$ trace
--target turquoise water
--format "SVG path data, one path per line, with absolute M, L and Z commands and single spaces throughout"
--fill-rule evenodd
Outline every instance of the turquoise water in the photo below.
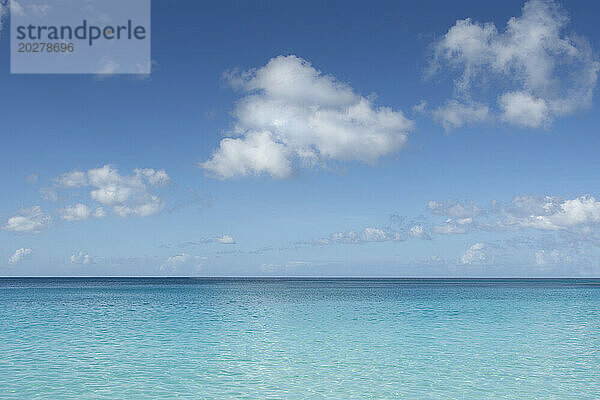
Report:
M 600 399 L 600 280 L 333 280 L 99 279 L 0 279 L 0 399 L 48 399 L 227 398 L 340 399 L 363 398 L 455 399 Z

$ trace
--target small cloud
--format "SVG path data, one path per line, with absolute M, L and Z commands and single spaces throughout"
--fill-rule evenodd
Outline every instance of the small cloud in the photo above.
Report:
M 171 179 L 164 169 L 156 170 L 149 168 L 145 168 L 143 169 L 135 169 L 133 173 L 139 174 L 145 177 L 151 185 L 158 186 L 169 184 L 171 181 Z
M 569 256 L 564 254 L 557 249 L 550 250 L 539 250 L 535 252 L 535 261 L 536 265 L 541 266 L 551 266 L 561 264 L 569 264 L 572 262 L 572 258 Z
M 472 217 L 478 215 L 482 212 L 481 208 L 476 205 L 472 203 L 468 204 L 464 204 L 459 202 L 450 201 L 442 202 L 433 201 L 429 201 L 427 208 L 433 213 L 439 215 L 454 217 L 459 218 L 463 218 Z
M 444 105 L 432 111 L 433 118 L 443 126 L 446 131 L 450 131 L 451 129 L 461 127 L 466 124 L 468 124 L 487 121 L 490 117 L 489 112 L 489 108 L 485 105 L 471 102 L 467 104 L 459 102 L 455 100 L 451 100 Z
M 421 239 L 427 240 L 431 240 L 431 236 L 427 233 L 423 225 L 415 225 L 410 228 L 409 232 L 410 236 Z
M 336 232 L 325 238 L 321 238 L 313 240 L 307 244 L 319 246 L 338 244 L 355 244 L 379 242 L 398 241 L 404 241 L 404 236 L 399 232 L 373 227 L 368 227 L 360 231 L 350 230 L 343 232 Z
M 29 6 L 28 4 L 28 9 L 32 11 L 32 13 L 39 17 L 43 17 L 49 14 L 53 9 L 49 4 L 30 4 Z M 11 10 L 12 12 L 12 8 L 11 6 Z
M 236 243 L 235 239 L 231 236 L 227 234 L 223 234 L 223 235 L 210 238 L 202 238 L 198 240 L 194 241 L 187 242 L 183 245 L 191 245 L 208 244 L 212 243 L 229 244 L 236 244 Z
M 32 249 L 28 248 L 21 248 L 16 250 L 12 256 L 10 256 L 8 260 L 9 264 L 13 265 L 18 264 L 27 259 L 31 258 L 32 254 Z
M 55 181 L 59 186 L 69 188 L 74 188 L 81 187 L 87 185 L 87 176 L 85 172 L 77 170 L 75 170 L 63 174 L 56 178 L 55 177 Z
M 43 199 L 47 201 L 53 202 L 57 202 L 59 198 L 58 195 L 57 191 L 53 188 L 45 187 L 47 188 L 42 188 L 40 189 L 40 193 Z
M 426 111 L 427 105 L 427 101 L 423 100 L 420 103 L 412 107 L 412 109 L 413 113 L 418 114 L 424 114 Z
M 103 207 L 98 207 L 92 214 L 94 218 L 102 218 L 107 216 L 107 214 Z
M 207 257 L 193 256 L 186 253 L 182 253 L 170 257 L 160 266 L 159 270 L 166 272 L 184 272 L 184 270 L 189 270 L 190 268 L 196 271 L 200 270 L 204 265 Z
M 72 206 L 68 206 L 64 208 L 59 210 L 59 214 L 61 219 L 68 221 L 79 221 L 84 220 L 89 218 L 91 214 L 91 209 L 86 205 L 80 203 Z
M 23 9 L 19 3 L 17 1 L 13 0 L 9 0 L 10 4 L 10 13 L 15 16 L 25 16 L 25 13 Z
M 136 63 L 136 74 L 132 75 L 133 79 L 139 81 L 147 80 L 151 79 L 151 73 L 153 69 L 155 69 L 158 64 L 155 60 L 150 60 L 152 61 L 140 63 Z
M 95 79 L 102 80 L 111 77 L 116 74 L 119 68 L 119 64 L 115 60 L 108 56 L 104 56 L 99 62 L 98 70 L 96 72 Z
M 34 183 L 38 181 L 39 176 L 38 174 L 32 173 L 33 174 L 28 175 L 26 179 L 26 182 L 30 183 Z
M 215 238 L 215 241 L 222 244 L 234 244 L 236 243 L 233 237 L 229 235 L 223 235 L 220 237 Z
M 486 251 L 486 247 L 484 243 L 479 242 L 474 244 L 468 249 L 465 252 L 460 259 L 460 263 L 464 265 L 481 264 L 485 263 L 489 260 Z
M 88 254 L 81 251 L 80 251 L 70 256 L 70 262 L 73 264 L 86 265 L 95 263 L 94 262 L 93 257 L 92 257 Z
M 431 227 L 431 231 L 436 234 L 442 235 L 465 234 L 467 231 L 466 227 L 455 224 L 454 225 L 450 219 L 443 225 L 438 225 Z
M 29 208 L 23 208 L 18 211 L 15 216 L 9 218 L 3 228 L 3 229 L 19 233 L 26 233 L 30 232 L 34 233 L 38 233 L 48 228 L 51 222 L 51 217 L 45 214 L 40 206 L 33 206 Z

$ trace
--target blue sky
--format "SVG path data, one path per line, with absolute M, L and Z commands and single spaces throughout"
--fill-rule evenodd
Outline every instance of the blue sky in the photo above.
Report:
M 0 49 L 6 56 L 0 66 L 2 125 L 0 182 L 0 276 L 45 275 L 145 275 L 254 276 L 258 275 L 415 276 L 598 276 L 600 272 L 600 196 L 598 186 L 599 113 L 596 108 L 599 26 L 595 20 L 600 4 L 584 1 L 562 3 L 532 0 L 502 2 L 348 2 L 230 2 L 154 1 L 152 5 L 152 72 L 150 76 L 10 75 L 8 21 L 3 19 Z

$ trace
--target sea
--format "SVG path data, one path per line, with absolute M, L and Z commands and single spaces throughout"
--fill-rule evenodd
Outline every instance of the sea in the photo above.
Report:
M 0 283 L 0 399 L 476 399 L 600 399 L 600 279 L 458 279 L 176 278 L 1 278 Z

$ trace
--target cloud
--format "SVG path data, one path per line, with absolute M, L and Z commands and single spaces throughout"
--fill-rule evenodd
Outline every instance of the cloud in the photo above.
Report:
M 454 82 L 454 97 L 445 105 L 433 111 L 434 117 L 449 129 L 468 123 L 490 120 L 497 115 L 501 120 L 513 125 L 530 128 L 546 127 L 557 117 L 565 116 L 590 106 L 600 64 L 589 43 L 585 38 L 564 32 L 570 18 L 556 1 L 548 0 L 529 0 L 523 7 L 521 16 L 510 18 L 503 32 L 499 32 L 492 22 L 481 24 L 470 19 L 458 20 L 441 39 L 434 43 L 434 57 L 426 76 L 430 76 L 443 69 L 457 71 L 458 75 Z
M 534 255 L 535 259 L 535 264 L 539 266 L 549 266 L 563 264 L 571 264 L 573 260 L 571 256 L 564 254 L 557 249 L 546 250 L 544 249 L 536 251 Z
M 504 207 L 502 211 L 503 217 L 500 222 L 501 226 L 517 228 L 531 228 L 541 230 L 571 230 L 600 225 L 600 204 L 593 196 L 581 196 L 573 199 L 565 200 L 555 197 L 547 196 L 543 198 L 532 196 L 514 197 L 510 205 Z
M 159 186 L 166 185 L 172 182 L 170 178 L 164 169 L 158 170 L 153 169 L 149 168 L 144 169 L 136 169 L 133 171 L 137 174 L 143 175 L 148 181 L 151 185 L 155 186 Z
M 60 218 L 69 221 L 77 221 L 84 220 L 90 217 L 91 213 L 90 208 L 86 205 L 80 203 L 73 206 L 68 206 L 64 208 L 59 210 Z
M 28 7 L 36 16 L 40 16 L 41 17 L 45 16 L 52 11 L 53 8 L 48 4 L 32 4 L 28 5 Z M 12 8 L 11 6 L 11 10 L 12 12 Z
M 105 206 L 112 207 L 112 212 L 121 217 L 154 215 L 164 207 L 164 201 L 150 192 L 149 186 L 163 186 L 172 182 L 165 170 L 145 169 L 135 169 L 133 175 L 121 175 L 117 169 L 109 164 L 99 168 L 91 169 L 85 172 L 81 171 L 73 171 L 65 173 L 55 179 L 56 185 L 61 187 L 70 188 L 87 187 L 91 188 L 89 195 L 91 199 Z M 61 218 L 68 220 L 77 220 L 86 219 L 91 215 L 98 218 L 106 216 L 106 212 L 103 207 L 99 207 L 92 213 L 89 206 L 82 204 L 61 209 Z
M 0 31 L 2 30 L 5 20 L 9 14 L 9 8 L 4 2 L 0 2 Z
M 81 187 L 87 185 L 87 176 L 85 172 L 76 170 L 74 171 L 68 172 L 61 175 L 55 179 L 56 183 L 60 186 L 68 188 L 72 188 Z
M 486 263 L 490 260 L 486 251 L 486 245 L 480 242 L 474 244 L 468 249 L 465 252 L 460 258 L 460 263 L 464 265 L 482 264 Z
M 273 58 L 263 67 L 244 72 L 236 71 L 227 73 L 225 77 L 233 87 L 245 93 L 233 112 L 235 123 L 228 136 L 220 142 L 219 149 L 213 153 L 209 160 L 200 164 L 209 174 L 221 179 L 266 174 L 276 178 L 287 178 L 297 166 L 310 167 L 322 167 L 333 161 L 358 161 L 372 163 L 383 156 L 397 152 L 406 144 L 408 134 L 414 127 L 414 122 L 406 118 L 402 112 L 385 107 L 376 107 L 371 100 L 355 93 L 351 87 L 315 69 L 308 61 L 292 55 Z
M 427 101 L 423 100 L 421 102 L 413 106 L 412 109 L 413 113 L 420 114 L 422 114 L 426 112 L 427 106 Z
M 116 73 L 119 68 L 119 64 L 117 63 L 110 57 L 104 56 L 99 62 L 99 67 L 96 73 L 98 74 L 97 77 L 101 77 L 104 75 L 108 74 L 108 75 Z
M 337 244 L 357 244 L 375 242 L 398 241 L 403 241 L 404 237 L 399 232 L 395 232 L 374 227 L 367 227 L 361 231 L 349 230 L 345 232 L 336 232 L 325 238 L 316 239 L 308 243 L 303 243 L 319 246 Z
M 236 243 L 235 239 L 231 236 L 227 234 L 223 234 L 223 235 L 215 237 L 209 238 L 203 238 L 196 241 L 193 241 L 185 243 L 187 245 L 208 244 L 211 243 L 230 244 L 234 244 Z
M 193 256 L 186 253 L 182 253 L 170 257 L 159 267 L 160 271 L 171 272 L 181 272 L 190 268 L 194 271 L 199 271 L 204 265 L 207 257 Z
M 3 229 L 19 233 L 24 233 L 29 232 L 38 233 L 48 228 L 51 222 L 51 217 L 45 214 L 40 206 L 33 206 L 29 208 L 23 208 L 18 211 L 15 216 L 9 218 L 3 228 Z
M 93 257 L 88 254 L 81 251 L 80 251 L 70 256 L 70 262 L 73 264 L 86 265 L 95 263 L 94 262 Z
M 506 121 L 518 125 L 534 128 L 550 123 L 550 118 L 548 106 L 545 100 L 534 96 L 528 92 L 519 91 L 504 93 L 499 100 L 500 107 L 502 110 L 502 118 Z
M 463 204 L 459 202 L 449 201 L 443 202 L 445 203 L 434 201 L 429 201 L 427 207 L 434 214 L 454 217 L 461 218 L 465 218 L 472 217 L 481 213 L 481 209 L 473 203 L 469 204 Z
M 20 248 L 15 251 L 13 255 L 9 257 L 8 262 L 10 264 L 15 265 L 13 264 L 18 264 L 27 259 L 31 258 L 32 254 L 32 249 L 28 248 Z
M 466 105 L 455 100 L 450 100 L 444 105 L 432 111 L 432 116 L 437 122 L 441 123 L 445 130 L 448 131 L 454 128 L 462 127 L 463 125 L 478 122 L 482 122 L 487 120 L 490 118 L 489 107 L 482 104 L 470 102 Z
M 43 199 L 47 201 L 53 202 L 57 202 L 59 199 L 57 191 L 52 187 L 45 187 L 40 189 L 40 193 Z
M 444 221 L 443 225 L 434 225 L 431 229 L 432 232 L 439 235 L 465 234 L 471 229 L 473 222 L 473 217 L 480 215 L 483 212 L 481 208 L 472 203 L 469 204 L 452 201 L 441 202 L 433 201 L 429 201 L 427 206 L 428 210 L 434 214 L 449 217 Z
M 30 183 L 34 183 L 38 181 L 39 175 L 38 174 L 32 173 L 26 177 L 26 182 Z
M 102 218 L 106 216 L 107 216 L 107 214 L 103 207 L 98 207 L 92 214 L 93 217 L 96 218 Z
M 359 230 L 352 229 L 344 231 L 335 232 L 326 237 L 317 238 L 307 241 L 299 241 L 294 244 L 295 248 L 306 245 L 313 246 L 323 246 L 341 244 L 357 244 L 383 242 L 402 242 L 411 238 L 425 240 L 431 240 L 431 236 L 428 229 L 424 224 L 422 216 L 410 219 L 397 215 L 391 215 L 388 223 L 378 227 L 374 226 L 366 227 Z
M 107 215 L 106 211 L 101 207 L 96 208 L 93 212 L 90 207 L 81 203 L 72 206 L 68 206 L 58 210 L 58 213 L 61 219 L 68 221 L 79 221 L 87 219 L 91 217 L 98 218 L 102 218 Z
M 20 16 L 24 16 L 25 14 L 24 10 L 18 2 L 14 0 L 9 0 L 10 6 L 10 13 L 13 15 Z
M 442 235 L 463 234 L 467 233 L 468 226 L 464 223 L 459 223 L 465 220 L 460 220 L 458 223 L 451 219 L 449 219 L 442 225 L 437 225 L 432 227 L 432 232 L 436 234 Z
M 450 202 L 443 203 L 430 201 L 427 208 L 434 214 L 448 217 L 442 225 L 436 225 L 432 227 L 432 232 L 438 234 L 460 234 L 472 231 L 516 231 L 528 229 L 543 231 L 562 231 L 580 235 L 586 235 L 591 238 L 600 231 L 600 202 L 590 195 L 586 195 L 568 199 L 551 196 L 517 196 L 507 203 L 493 201 L 491 207 L 484 209 L 474 204 L 465 204 Z
M 415 225 L 410 228 L 409 232 L 410 236 L 417 238 L 426 240 L 430 240 L 431 236 L 426 232 L 425 228 L 421 225 Z
M 223 235 L 220 237 L 215 238 L 215 239 L 218 243 L 225 244 L 234 244 L 236 243 L 233 237 L 229 235 Z

